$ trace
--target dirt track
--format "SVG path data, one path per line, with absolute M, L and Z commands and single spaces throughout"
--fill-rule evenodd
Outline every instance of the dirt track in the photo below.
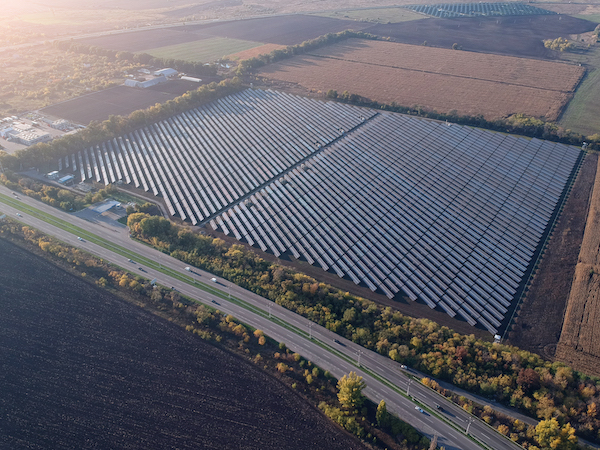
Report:
M 546 358 L 553 359 L 563 324 L 562 322 L 581 243 L 586 225 L 586 218 L 597 170 L 598 154 L 590 154 L 585 160 L 559 221 L 555 229 L 539 268 L 515 322 L 516 326 L 509 335 L 510 343 L 522 348 L 539 354 Z
M 600 228 L 600 178 L 597 173 L 588 216 L 580 252 L 567 305 L 562 332 L 556 354 L 557 359 L 565 362 L 586 373 L 600 376 Z

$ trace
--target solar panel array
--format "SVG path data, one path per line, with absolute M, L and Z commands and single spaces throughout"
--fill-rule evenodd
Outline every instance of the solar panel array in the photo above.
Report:
M 82 181 L 92 179 L 107 184 L 123 181 L 162 197 L 171 215 L 190 220 L 194 224 L 201 222 L 284 172 L 322 147 L 329 144 L 374 115 L 373 111 L 340 104 L 313 101 L 279 92 L 254 90 L 239 93 L 219 100 L 203 108 L 194 109 L 64 158 L 59 164 L 79 175 Z
M 536 7 L 529 4 L 516 2 L 488 3 L 480 2 L 478 3 L 451 3 L 427 5 L 408 5 L 403 7 L 413 11 L 440 18 L 469 17 L 477 17 L 481 16 L 486 17 L 536 15 L 549 15 L 556 14 L 556 12 Z
M 257 245 L 278 255 L 285 252 L 366 285 L 373 291 L 380 290 L 391 298 L 402 289 L 413 300 L 420 299 L 433 308 L 438 306 L 451 316 L 460 315 L 472 325 L 481 324 L 495 335 L 501 326 L 521 281 L 579 156 L 579 149 L 555 143 L 514 137 L 473 128 L 444 124 L 398 115 L 382 114 L 317 154 L 303 164 L 231 208 L 212 221 L 213 227 Z
M 484 327 L 494 334 L 499 330 L 580 154 L 578 149 L 551 142 L 514 137 L 477 129 L 313 100 L 273 91 L 248 90 L 111 140 L 60 160 L 62 166 L 90 179 L 111 183 L 121 180 L 163 197 L 171 214 L 196 223 L 210 223 L 213 228 L 277 255 L 290 254 L 393 297 L 402 290 L 410 297 Z

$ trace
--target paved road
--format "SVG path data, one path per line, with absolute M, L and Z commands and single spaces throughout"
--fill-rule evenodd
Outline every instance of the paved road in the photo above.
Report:
M 388 358 L 365 349 L 259 296 L 221 279 L 216 284 L 210 281 L 214 275 L 195 268 L 192 273 L 185 271 L 185 264 L 171 257 L 128 238 L 127 228 L 100 222 L 90 222 L 62 212 L 27 197 L 19 196 L 22 202 L 71 223 L 171 269 L 193 278 L 195 282 L 207 284 L 262 310 L 255 312 L 161 273 L 153 268 L 130 262 L 122 256 L 90 242 L 79 241 L 76 236 L 30 215 L 26 211 L 17 209 L 0 202 L 0 211 L 5 213 L 69 244 L 80 247 L 112 263 L 119 265 L 150 279 L 156 278 L 161 285 L 176 287 L 183 294 L 206 304 L 217 307 L 222 311 L 264 331 L 267 335 L 280 342 L 284 342 L 290 349 L 301 354 L 338 378 L 353 370 L 363 376 L 367 386 L 364 393 L 377 404 L 382 398 L 386 401 L 388 409 L 429 437 L 438 434 L 438 444 L 449 450 L 482 448 L 439 417 L 444 418 L 462 430 L 469 426 L 469 432 L 490 448 L 495 450 L 520 448 L 479 420 L 469 423 L 471 416 L 462 409 L 454 405 L 416 381 L 410 381 L 411 370 L 401 370 L 399 365 Z M 313 337 L 302 336 L 276 323 L 268 317 L 269 313 Z M 406 392 L 407 388 L 418 404 L 400 394 L 397 389 Z M 12 192 L 0 185 L 0 193 L 11 196 Z M 426 413 L 420 413 L 414 408 L 418 405 L 424 408 Z M 357 369 L 355 363 L 359 357 L 362 368 Z M 442 411 L 434 409 L 437 403 L 443 407 Z M 22 216 L 15 216 L 19 210 Z

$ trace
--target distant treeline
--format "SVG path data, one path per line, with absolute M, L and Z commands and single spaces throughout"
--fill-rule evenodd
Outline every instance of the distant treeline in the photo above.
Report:
M 600 132 L 590 136 L 586 136 L 563 128 L 554 123 L 548 122 L 521 114 L 516 114 L 509 117 L 490 120 L 486 119 L 482 115 L 472 116 L 460 115 L 453 111 L 449 113 L 442 113 L 418 106 L 406 107 L 393 102 L 389 104 L 379 102 L 345 91 L 340 94 L 334 90 L 328 90 L 326 97 L 359 106 L 412 115 L 464 125 L 473 126 L 486 129 L 520 135 L 563 143 L 569 145 L 581 146 L 585 141 L 589 149 L 600 150 Z
M 168 67 L 176 69 L 181 72 L 197 75 L 214 76 L 217 72 L 217 67 L 213 64 L 207 64 L 200 62 L 194 62 L 169 58 L 162 58 L 154 57 L 146 53 L 135 53 L 127 51 L 117 51 L 70 40 L 68 41 L 54 41 L 52 45 L 62 50 L 101 56 L 106 57 L 110 60 L 122 60 L 145 65 L 150 65 L 154 67 Z
M 195 90 L 189 91 L 173 100 L 169 100 L 164 103 L 158 103 L 146 109 L 138 110 L 125 117 L 112 115 L 106 120 L 102 122 L 94 121 L 85 129 L 75 134 L 65 135 L 48 143 L 39 143 L 10 154 L 0 151 L 0 162 L 4 169 L 16 171 L 31 167 L 36 167 L 53 163 L 59 158 L 69 155 L 77 151 L 119 136 L 144 126 L 167 118 L 179 113 L 201 106 L 219 98 L 229 95 L 238 91 L 242 88 L 239 79 L 235 78 L 202 86 Z
M 285 49 L 278 49 L 266 54 L 240 61 L 237 70 L 237 76 L 244 75 L 255 69 L 266 65 L 272 63 L 298 55 L 329 45 L 348 39 L 353 38 L 368 39 L 373 40 L 382 39 L 377 36 L 369 33 L 359 32 L 351 30 L 346 30 L 338 33 L 329 33 L 314 39 L 308 40 L 296 45 L 286 47 Z

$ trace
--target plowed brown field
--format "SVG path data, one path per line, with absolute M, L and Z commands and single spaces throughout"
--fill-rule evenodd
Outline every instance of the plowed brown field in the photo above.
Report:
M 247 59 L 258 56 L 262 54 L 266 54 L 278 49 L 283 49 L 287 47 L 282 45 L 276 44 L 265 44 L 260 46 L 245 50 L 229 55 L 228 54 L 228 58 L 232 60 L 240 60 Z
M 596 179 L 578 263 L 576 267 L 563 325 L 562 331 L 556 354 L 556 358 L 586 373 L 600 376 L 600 177 L 597 170 Z
M 326 91 L 333 88 L 339 92 L 347 91 L 383 103 L 395 102 L 405 106 L 417 105 L 445 113 L 455 110 L 458 114 L 473 115 L 481 114 L 489 119 L 508 116 L 516 112 L 555 121 L 585 72 L 582 67 L 559 63 L 401 44 L 381 41 L 350 40 L 315 52 L 264 68 L 259 75 L 273 80 L 295 83 L 308 89 Z

